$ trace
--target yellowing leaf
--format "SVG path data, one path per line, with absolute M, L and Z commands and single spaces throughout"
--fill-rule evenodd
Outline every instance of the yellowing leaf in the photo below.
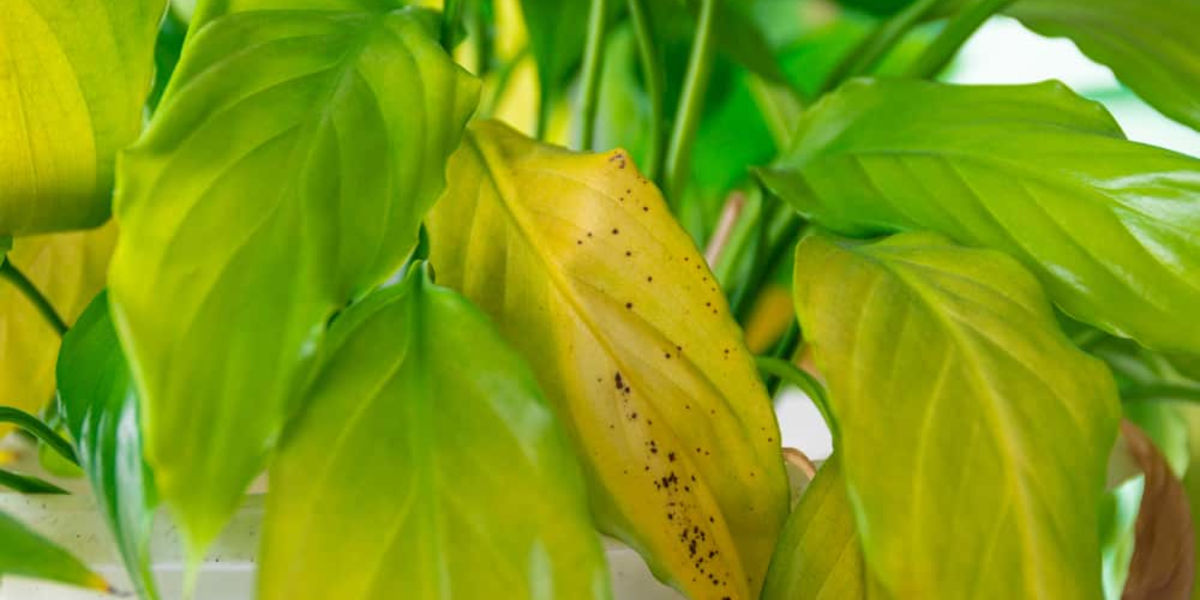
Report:
M 536 369 L 540 383 L 572 433 L 590 483 L 593 509 L 603 530 L 624 539 L 644 554 L 658 575 L 696 598 L 756 599 L 778 533 L 788 509 L 788 489 L 773 410 L 718 285 L 689 237 L 672 219 L 658 189 L 641 177 L 624 150 L 585 155 L 538 144 L 495 122 L 480 122 L 471 127 L 449 164 L 449 186 L 428 220 L 433 264 L 440 283 L 459 290 L 487 312 Z
M 840 432 L 837 451 L 855 513 L 866 564 L 881 588 L 896 599 L 1031 598 L 1093 600 L 1102 597 L 1099 516 L 1107 462 L 1116 434 L 1119 412 L 1116 388 L 1103 363 L 1080 352 L 1060 331 L 1048 300 L 1031 273 L 1000 252 L 959 247 L 935 234 L 900 234 L 876 243 L 860 244 L 818 234 L 807 237 L 797 248 L 795 271 L 797 313 L 828 385 L 829 400 Z
M 142 121 L 142 105 L 151 85 L 154 43 L 167 0 L 9 0 L 3 4 L 0 30 L 0 172 L 0 235 L 32 233 L 97 226 L 108 217 L 116 153 L 138 135 Z
M 17 238 L 8 258 L 46 297 L 68 324 L 73 323 L 96 293 L 103 287 L 109 258 L 116 239 L 117 227 L 111 222 L 100 228 L 86 231 Z M 59 335 L 20 291 L 6 281 L 0 280 L 0 405 L 11 406 L 35 413 L 53 398 L 55 386 L 54 367 L 60 343 Z M 0 438 L 12 428 L 0 424 Z

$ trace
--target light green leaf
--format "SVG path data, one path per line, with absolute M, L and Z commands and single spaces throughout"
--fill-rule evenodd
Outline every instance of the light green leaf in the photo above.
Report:
M 416 269 L 400 285 L 375 293 L 340 316 L 330 332 L 325 362 L 310 391 L 304 412 L 288 431 L 271 471 L 259 597 L 268 600 L 480 599 L 611 598 L 602 550 L 588 513 L 583 481 L 567 438 L 539 390 L 532 372 L 477 309 L 457 294 L 431 283 L 424 269 Z
M 1193 0 L 1019 0 L 1005 11 L 1035 32 L 1047 36 L 1069 38 L 1090 58 L 1111 68 L 1116 76 L 1147 102 L 1165 115 L 1200 130 L 1200 40 L 1195 33 L 1196 24 L 1200 22 L 1200 2 Z
M 5 2 L 0 27 L 0 116 L 0 182 L 0 235 L 25 234 L 99 226 L 109 216 L 116 152 L 135 139 L 142 125 L 142 107 L 152 80 L 154 42 L 167 0 L 13 0 Z
M 1101 598 L 1101 558 L 1097 527 L 1107 463 L 1120 415 L 1115 386 L 1104 365 L 1073 347 L 1058 328 L 1050 306 L 1034 278 L 1016 262 L 998 252 L 960 248 L 935 234 L 901 234 L 873 244 L 859 245 L 817 234 L 803 240 L 797 250 L 795 273 L 798 316 L 828 385 L 830 402 L 840 431 L 839 451 L 868 567 L 892 598 L 962 599 L 991 597 L 1089 599 Z
M 236 13 L 258 11 L 348 11 L 385 12 L 412 4 L 420 3 L 406 0 L 197 0 L 188 25 L 193 29 L 197 29 L 219 17 Z
M 1056 82 L 1024 86 L 955 86 L 919 81 L 858 81 L 848 84 L 809 111 L 799 124 L 792 148 L 775 165 L 760 172 L 764 183 L 806 216 L 841 234 L 860 236 L 908 230 L 933 230 L 947 235 L 962 244 L 1000 249 L 1019 259 L 1037 275 L 1053 300 L 1071 316 L 1158 349 L 1200 350 L 1200 320 L 1194 317 L 1200 301 L 1200 198 L 1200 160 L 1125 140 L 1115 122 L 1099 105 L 1083 100 Z
M 110 274 L 114 318 L 142 399 L 146 452 L 164 502 L 173 510 L 195 561 L 239 504 L 242 490 L 263 468 L 329 318 L 336 310 L 394 273 L 414 246 L 420 219 L 444 186 L 444 165 L 477 101 L 478 82 L 449 59 L 431 34 L 423 11 L 407 9 L 392 12 L 268 11 L 236 14 L 215 20 L 191 34 L 178 68 L 144 138 L 122 158 L 117 206 L 122 232 Z
M 142 431 L 139 426 L 137 393 L 110 317 L 107 293 L 100 293 L 64 338 L 57 366 L 57 378 L 61 413 L 75 441 L 76 452 L 91 484 L 95 497 L 109 524 L 136 590 L 142 598 L 153 599 L 159 598 L 150 565 L 149 542 L 157 501 L 151 477 L 143 459 Z
M 94 573 L 68 552 L 56 544 L 48 540 L 5 513 L 0 512 L 0 563 L 0 582 L 6 576 L 18 576 L 45 580 L 102 591 L 111 591 L 105 580 Z
M 428 219 L 432 262 L 442 283 L 460 291 L 484 310 L 534 367 L 543 388 L 572 433 L 590 485 L 593 511 L 602 530 L 621 538 L 645 555 L 657 575 L 696 598 L 755 598 L 788 506 L 788 490 L 775 417 L 749 352 L 716 282 L 687 234 L 674 222 L 659 191 L 640 175 L 624 150 L 583 155 L 533 142 L 501 124 L 485 121 L 473 125 L 449 165 L 449 188 Z
M 1140 475 L 1131 478 L 1105 494 L 1101 502 L 1100 538 L 1101 542 L 1104 598 L 1108 600 L 1120 600 L 1129 574 L 1129 568 L 1135 545 L 1135 527 L 1145 485 L 1145 477 Z
M 868 597 L 867 576 L 851 504 L 838 458 L 836 454 L 823 464 L 792 513 L 782 533 L 771 562 L 761 600 L 863 600 Z

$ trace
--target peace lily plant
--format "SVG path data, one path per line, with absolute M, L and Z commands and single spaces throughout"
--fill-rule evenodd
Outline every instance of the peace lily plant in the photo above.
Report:
M 1068 38 L 1164 116 L 1200 129 L 1200 0 L 577 0 L 445 0 L 200 0 L 8 0 L 0 13 L 0 274 L 0 420 L 41 444 L 43 461 L 79 465 L 142 599 L 158 599 L 148 541 L 155 516 L 175 522 L 194 568 L 222 531 L 254 478 L 268 476 L 256 595 L 262 599 L 611 598 L 600 531 L 635 548 L 659 578 L 691 599 L 1191 599 L 1195 556 L 1191 511 L 1200 495 L 1191 403 L 1200 399 L 1200 159 L 1128 140 L 1105 109 L 1060 84 L 954 85 L 936 82 L 963 43 L 991 16 L 1003 13 L 1042 35 Z M 802 388 L 822 410 L 836 447 L 801 497 L 791 498 L 772 400 L 784 383 Z M 108 590 L 110 584 L 27 525 L 0 513 L 0 573 Z M 62 492 L 37 474 L 0 470 L 0 483 L 21 493 Z

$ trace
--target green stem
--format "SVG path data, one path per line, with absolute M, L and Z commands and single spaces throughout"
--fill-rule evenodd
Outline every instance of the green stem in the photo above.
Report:
M 486 2 L 478 2 L 472 12 L 473 25 L 476 32 L 475 46 L 476 50 L 477 76 L 481 79 L 485 78 L 490 72 L 492 65 L 492 54 L 494 42 L 494 18 L 489 9 L 490 3 Z
M 66 459 L 75 464 L 80 465 L 77 456 L 71 444 L 38 418 L 16 408 L 0 406 L 0 423 L 7 423 L 12 424 L 34 436 Z
M 908 69 L 907 75 L 916 78 L 932 78 L 942 71 L 963 45 L 977 29 L 993 15 L 1011 4 L 1015 0 L 981 0 L 970 5 L 951 19 L 933 42 Z
M 702 114 L 704 101 L 712 68 L 714 45 L 714 28 L 713 23 L 718 0 L 701 0 L 700 13 L 681 98 L 666 157 L 664 182 L 667 200 L 673 208 L 677 208 L 682 198 L 690 166 L 692 146 Z
M 480 100 L 479 115 L 483 118 L 492 118 L 499 103 L 507 89 L 516 68 L 530 53 L 529 47 L 525 46 L 510 60 L 500 65 L 496 72 L 496 78 L 493 85 L 486 86 L 484 98 Z
M 604 41 L 606 33 L 607 0 L 591 0 L 585 49 L 582 72 L 582 87 L 581 118 L 579 145 L 581 151 L 591 150 L 594 137 L 604 50 Z
M 445 0 L 444 8 L 442 17 L 440 37 L 441 44 L 447 53 L 452 53 L 454 45 L 454 37 L 460 22 L 463 0 Z
M 630 20 L 635 32 L 638 45 L 642 72 L 649 103 L 651 129 L 649 133 L 649 154 L 644 168 L 646 178 L 656 182 L 662 166 L 664 139 L 664 92 L 665 78 L 662 56 L 655 44 L 654 36 L 646 0 L 627 0 Z
M 797 367 L 789 361 L 780 358 L 760 356 L 756 358 L 756 363 L 760 371 L 767 373 L 795 386 L 807 395 L 818 409 L 832 432 L 835 427 L 835 423 L 826 392 L 822 384 L 813 376 Z
M 1183 385 L 1161 384 L 1155 384 L 1138 387 L 1123 395 L 1122 399 L 1126 401 L 1145 401 L 1178 400 L 1200 403 L 1200 387 Z
M 14 285 L 36 308 L 48 324 L 52 326 L 60 336 L 65 334 L 68 328 L 66 324 L 46 298 L 37 289 L 27 277 L 8 260 L 2 260 L 0 266 L 0 279 L 6 279 Z
M 842 59 L 826 78 L 819 91 L 818 96 L 830 91 L 846 80 L 866 73 L 873 69 L 904 36 L 927 17 L 927 15 L 944 0 L 917 0 L 878 26 L 873 32 Z
M 69 492 L 53 484 L 37 478 L 23 475 L 0 469 L 0 486 L 9 488 L 19 493 L 26 494 L 57 494 L 62 495 L 69 494 Z

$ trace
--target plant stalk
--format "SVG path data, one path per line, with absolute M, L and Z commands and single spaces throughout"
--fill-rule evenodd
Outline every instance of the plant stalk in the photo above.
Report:
M 718 0 L 702 0 L 696 34 L 693 44 L 681 98 L 666 156 L 664 185 L 667 199 L 672 209 L 677 208 L 681 200 L 689 172 L 692 146 L 702 114 L 704 101 L 712 68 L 714 47 L 714 20 Z
M 826 78 L 820 89 L 818 96 L 829 92 L 848 79 L 865 74 L 875 67 L 904 36 L 927 17 L 943 0 L 917 0 L 878 26 L 873 32 L 842 59 Z
M 454 46 L 454 37 L 460 22 L 463 0 L 445 0 L 441 24 L 440 39 L 441 44 L 447 53 L 452 53 Z
M 60 336 L 65 335 L 68 328 L 65 322 L 46 298 L 27 277 L 8 260 L 1 260 L 0 265 L 0 279 L 8 280 L 31 302 L 45 320 Z
M 608 5 L 608 0 L 591 0 L 582 74 L 582 82 L 581 123 L 579 136 L 579 150 L 588 151 L 592 149 L 596 122 L 601 74 L 603 65 L 604 43 L 606 35 L 606 20 Z
M 644 169 L 646 178 L 656 182 L 662 167 L 664 140 L 664 93 L 665 79 L 662 55 L 656 46 L 646 0 L 627 0 L 630 21 L 634 29 L 638 46 L 643 78 L 649 103 L 651 127 L 649 141 L 649 152 Z
M 1015 0 L 981 0 L 972 4 L 953 17 L 933 42 L 908 69 L 907 75 L 916 78 L 932 78 L 941 72 L 975 31 L 993 15 L 1010 5 Z

